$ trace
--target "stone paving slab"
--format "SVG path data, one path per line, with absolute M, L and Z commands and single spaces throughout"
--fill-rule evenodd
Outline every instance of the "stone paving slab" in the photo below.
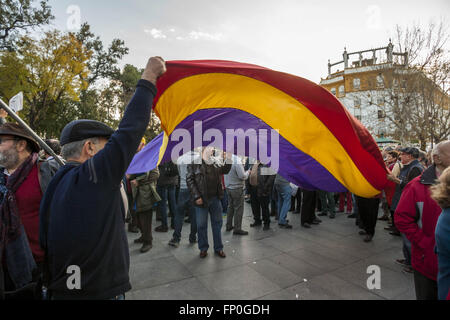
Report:
M 242 241 L 238 243 L 233 243 L 230 245 L 231 251 L 228 252 L 228 255 L 240 261 L 247 262 L 251 262 L 256 261 L 261 259 L 278 255 L 284 252 L 261 241 L 248 240 L 242 239 Z
M 203 285 L 216 294 L 220 299 L 233 300 L 249 300 L 256 299 L 260 297 L 280 290 L 280 287 L 259 273 L 248 266 L 238 266 L 238 267 L 216 272 L 212 274 L 201 276 L 199 278 Z
M 329 257 L 320 255 L 320 254 L 310 250 L 306 249 L 302 249 L 298 250 L 289 252 L 290 255 L 298 259 L 308 263 L 316 267 L 328 272 L 344 267 L 344 264 L 340 263 L 341 262 L 336 261 Z
M 392 299 L 405 292 L 408 288 L 414 291 L 413 286 L 413 276 L 410 274 L 405 274 L 401 272 L 396 272 L 382 266 L 380 266 L 381 272 L 381 289 L 376 289 L 372 291 L 378 295 L 387 299 Z M 367 289 L 367 280 L 368 278 L 367 269 L 371 264 L 364 261 L 359 262 L 332 272 L 332 274 L 344 280 L 352 283 L 364 289 Z
M 180 254 L 176 256 L 176 259 L 182 263 L 190 272 L 194 276 L 200 276 L 221 271 L 241 265 L 244 265 L 245 263 L 234 258 L 228 254 L 226 259 L 215 256 L 211 251 L 206 258 L 200 259 L 197 252 L 194 255 L 190 254 Z
M 382 298 L 372 293 L 366 288 L 361 288 L 332 274 L 328 273 L 314 278 L 304 284 L 308 288 L 313 292 L 323 292 L 327 294 L 340 300 L 381 300 Z M 304 300 L 311 298 L 307 295 L 302 295 L 300 298 Z
M 267 259 L 263 259 L 248 264 L 248 266 L 256 271 L 266 278 L 276 284 L 281 288 L 285 288 L 290 287 L 296 284 L 303 282 L 303 278 L 294 273 L 287 269 L 272 261 Z
M 204 286 L 197 278 L 193 277 L 190 278 L 144 289 L 133 291 L 127 295 L 127 300 L 133 300 L 137 299 L 142 300 L 218 300 L 218 297 Z
M 319 267 L 314 266 L 311 264 L 296 258 L 291 255 L 287 254 L 283 254 L 270 258 L 270 260 L 296 274 L 304 279 L 307 279 L 324 273 L 326 271 Z
M 192 277 L 192 275 L 186 267 L 178 261 L 175 257 L 171 256 L 148 261 L 149 262 L 133 263 L 130 267 L 130 279 L 133 289 L 136 290 L 155 286 Z
M 167 246 L 174 230 L 164 233 L 153 232 L 153 248 L 143 255 L 139 251 L 140 245 L 132 243 L 140 235 L 128 233 L 131 260 L 130 277 L 133 290 L 127 294 L 127 299 L 138 300 L 215 300 L 220 299 L 259 300 L 369 300 L 378 299 L 411 300 L 415 299 L 413 276 L 402 272 L 402 267 L 395 263 L 395 259 L 402 258 L 402 238 L 391 236 L 384 228 L 387 224 L 381 221 L 377 222 L 376 233 L 372 243 L 364 243 L 354 219 L 348 219 L 345 213 L 337 213 L 336 218 L 320 217 L 323 223 L 306 230 L 300 226 L 300 215 L 289 213 L 288 218 L 293 226 L 292 230 L 280 229 L 276 220 L 272 217 L 271 230 L 263 232 L 262 227 L 251 228 L 252 218 L 250 205 L 246 202 L 244 212 L 243 229 L 249 231 L 249 236 L 237 236 L 225 231 L 223 226 L 222 238 L 227 258 L 222 259 L 214 255 L 211 229 L 208 225 L 210 246 L 209 255 L 204 259 L 200 259 L 197 245 L 189 243 L 190 224 L 184 223 L 181 242 L 178 248 Z M 366 268 L 371 265 L 378 265 L 381 270 L 381 289 L 369 290 L 366 283 L 369 276 Z M 161 224 L 154 220 L 153 228 Z

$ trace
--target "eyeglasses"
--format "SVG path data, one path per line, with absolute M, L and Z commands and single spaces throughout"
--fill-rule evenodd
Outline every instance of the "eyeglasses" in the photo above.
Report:
M 8 141 L 12 141 L 10 140 L 16 141 L 19 139 L 15 138 L 1 138 L 0 136 L 0 145 L 4 143 L 2 142 Z

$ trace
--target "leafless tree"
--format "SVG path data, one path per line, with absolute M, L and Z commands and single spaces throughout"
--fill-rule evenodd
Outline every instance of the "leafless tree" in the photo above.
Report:
M 384 116 L 389 119 L 394 128 L 393 137 L 403 142 L 417 141 L 423 150 L 429 142 L 432 146 L 441 140 L 448 138 L 450 133 L 449 92 L 450 72 L 450 63 L 448 45 L 449 35 L 447 22 L 442 20 L 438 23 L 431 21 L 425 29 L 417 23 L 408 27 L 396 26 L 394 40 L 395 51 L 408 53 L 406 61 L 400 61 L 405 58 L 396 54 L 394 62 L 397 66 L 404 65 L 404 67 L 395 67 L 383 73 L 387 86 L 382 90 L 376 90 L 372 94 L 376 99 L 382 97 L 386 103 L 381 107 L 384 111 Z

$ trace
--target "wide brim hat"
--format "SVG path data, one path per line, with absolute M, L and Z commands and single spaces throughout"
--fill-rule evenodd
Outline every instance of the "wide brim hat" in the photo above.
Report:
M 40 151 L 40 147 L 39 145 L 33 137 L 21 126 L 15 123 L 11 123 L 9 122 L 0 126 L 0 135 L 10 135 L 18 137 L 23 138 L 28 141 L 30 146 L 33 151 L 34 152 L 38 152 Z

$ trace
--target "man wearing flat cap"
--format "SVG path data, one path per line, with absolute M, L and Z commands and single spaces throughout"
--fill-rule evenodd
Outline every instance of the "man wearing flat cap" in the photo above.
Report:
M 17 298 L 33 298 L 32 283 L 35 283 L 40 272 L 44 258 L 44 253 L 39 244 L 39 208 L 42 197 L 52 177 L 60 166 L 54 161 L 43 161 L 39 159 L 38 153 L 40 148 L 38 144 L 29 133 L 16 123 L 5 123 L 0 126 L 0 267 L 3 271 L 3 275 L 0 275 L 0 295 L 8 299 Z
M 128 245 L 125 229 L 125 211 L 120 192 L 121 182 L 148 126 L 153 99 L 156 94 L 156 79 L 165 72 L 165 63 L 161 58 L 155 57 L 150 59 L 137 86 L 136 91 L 128 106 L 117 131 L 98 121 L 86 120 L 79 120 L 69 123 L 61 133 L 62 156 L 68 161 L 57 173 L 51 182 L 43 199 L 40 210 L 41 219 L 40 242 L 47 255 L 46 280 L 51 299 L 100 299 L 117 300 L 124 299 L 125 293 L 131 289 L 129 278 L 129 256 Z
M 413 147 L 400 148 L 400 159 L 402 166 L 402 168 L 398 177 L 392 174 L 387 174 L 387 179 L 393 182 L 397 185 L 392 201 L 391 207 L 391 211 L 394 212 L 400 199 L 403 190 L 406 185 L 411 181 L 422 173 L 424 169 L 420 163 L 418 159 L 420 154 L 418 148 Z M 394 225 L 392 233 L 397 235 L 398 231 Z

